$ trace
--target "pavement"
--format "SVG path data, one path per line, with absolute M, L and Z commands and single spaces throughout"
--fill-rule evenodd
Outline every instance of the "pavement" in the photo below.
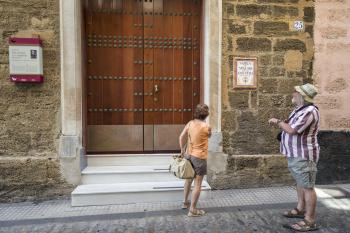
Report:
M 208 198 L 200 199 L 198 208 L 206 209 L 207 213 L 204 217 L 188 218 L 186 210 L 180 210 L 181 202 L 170 202 L 146 203 L 140 202 L 122 205 L 71 207 L 69 199 L 45 201 L 38 203 L 29 202 L 5 204 L 0 204 L 0 233 L 45 232 L 65 233 L 74 232 L 136 232 L 211 232 L 279 232 L 294 232 L 281 226 L 285 223 L 294 223 L 297 219 L 286 219 L 280 214 L 285 210 L 295 207 L 296 193 L 294 187 L 287 186 L 285 187 L 274 187 L 249 189 L 211 190 Z M 317 232 L 329 232 L 350 233 L 350 184 L 338 184 L 340 185 L 317 186 L 316 192 L 318 196 L 317 211 L 317 223 L 320 228 Z

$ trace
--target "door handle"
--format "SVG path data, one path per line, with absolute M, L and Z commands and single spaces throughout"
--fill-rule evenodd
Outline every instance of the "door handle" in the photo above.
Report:
M 154 87 L 154 92 L 157 93 L 160 91 L 159 86 L 156 84 Z

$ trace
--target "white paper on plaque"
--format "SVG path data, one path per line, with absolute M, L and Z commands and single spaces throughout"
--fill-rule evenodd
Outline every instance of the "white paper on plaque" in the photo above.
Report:
M 237 85 L 249 85 L 254 85 L 254 61 L 243 60 L 241 61 L 237 61 Z
M 11 45 L 13 46 L 9 46 L 9 54 L 10 74 L 22 74 L 24 75 L 43 74 L 42 57 L 42 48 L 39 46 L 21 46 Z

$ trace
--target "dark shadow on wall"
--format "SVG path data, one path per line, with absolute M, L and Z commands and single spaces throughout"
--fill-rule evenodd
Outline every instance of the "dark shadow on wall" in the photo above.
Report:
M 340 131 L 341 132 L 331 131 L 320 131 L 318 137 L 320 148 L 320 157 L 318 165 L 317 182 L 319 184 L 341 183 L 350 182 L 350 132 Z

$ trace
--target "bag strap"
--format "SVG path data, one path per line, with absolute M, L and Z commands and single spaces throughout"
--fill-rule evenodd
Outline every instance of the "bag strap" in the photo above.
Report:
M 192 144 L 191 141 L 191 137 L 189 132 L 188 130 L 188 135 L 189 143 Z M 189 129 L 190 127 L 192 121 L 190 121 L 189 125 Z
M 189 131 L 188 129 L 188 131 L 188 140 L 186 144 L 186 151 L 189 147 L 189 145 L 190 143 L 192 148 L 192 146 L 191 137 Z M 192 119 L 189 123 L 189 125 L 188 127 L 189 129 L 192 122 Z

